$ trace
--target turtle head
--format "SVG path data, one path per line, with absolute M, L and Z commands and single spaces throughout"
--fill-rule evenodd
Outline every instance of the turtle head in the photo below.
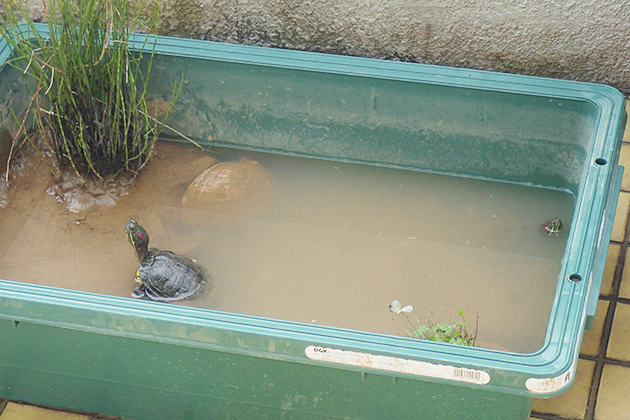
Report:
M 136 251 L 138 258 L 141 262 L 144 260 L 148 253 L 149 236 L 145 229 L 141 226 L 140 226 L 135 220 L 131 219 L 125 223 L 125 230 L 129 241 Z

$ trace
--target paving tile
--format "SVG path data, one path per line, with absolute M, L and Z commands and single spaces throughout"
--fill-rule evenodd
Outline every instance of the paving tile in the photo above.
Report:
M 609 304 L 609 302 L 604 300 L 599 300 L 597 306 L 593 326 L 591 330 L 585 330 L 580 352 L 582 355 L 597 356 L 599 353 L 599 349 L 602 336 L 604 323 Z
M 91 416 L 83 414 L 72 413 L 33 406 L 16 402 L 8 402 L 6 406 L 0 415 L 0 420 L 89 420 Z
M 626 225 L 626 221 L 628 214 L 628 210 L 630 207 L 630 193 L 626 192 L 621 192 L 618 201 L 615 215 L 611 240 L 619 242 L 623 241 L 625 234 Z
M 607 364 L 604 367 L 595 410 L 595 418 L 603 420 L 627 420 L 630 416 L 628 398 L 630 394 L 630 368 Z
M 614 277 L 615 270 L 621 246 L 617 244 L 611 243 L 608 249 L 604 271 L 600 291 L 600 295 L 609 296 L 612 294 L 612 285 Z M 629 276 L 630 274 L 630 268 L 629 271 Z
M 625 259 L 624 269 L 622 274 L 622 278 L 619 293 L 619 297 L 626 298 L 630 298 L 630 252 L 628 252 Z
M 630 305 L 617 302 L 610 339 L 607 351 L 607 356 L 614 359 L 630 361 Z
M 534 412 L 553 414 L 573 418 L 582 419 L 585 415 L 592 378 L 595 365 L 596 362 L 579 359 L 575 379 L 569 390 L 555 397 L 546 399 L 538 399 L 534 400 L 533 409 Z
M 621 185 L 621 189 L 626 191 L 630 191 L 630 143 L 623 143 L 621 149 L 620 157 L 619 160 L 619 164 L 625 168 Z M 625 136 L 628 136 L 628 129 L 626 129 Z

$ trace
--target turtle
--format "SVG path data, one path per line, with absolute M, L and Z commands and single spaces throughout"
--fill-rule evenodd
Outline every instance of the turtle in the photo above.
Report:
M 182 199 L 182 203 L 184 207 L 206 210 L 221 210 L 250 209 L 260 203 L 264 197 L 268 197 L 271 186 L 271 178 L 267 169 L 254 159 L 242 158 L 236 161 L 227 161 L 216 163 L 198 175 L 189 185 Z
M 178 255 L 172 252 L 148 247 L 149 241 L 149 236 L 145 229 L 132 219 L 126 222 L 125 229 L 128 240 L 134 248 L 141 265 L 136 273 L 135 279 L 138 284 L 132 292 L 132 297 L 156 301 L 169 302 L 185 299 L 192 297 L 206 280 L 205 270 L 190 259 Z
M 549 234 L 550 235 L 556 235 L 562 230 L 563 226 L 563 224 L 560 218 L 556 217 L 545 223 L 541 228 L 541 230 Z

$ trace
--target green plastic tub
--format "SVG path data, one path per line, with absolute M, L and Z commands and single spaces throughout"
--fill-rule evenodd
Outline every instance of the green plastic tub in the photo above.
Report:
M 190 70 L 189 79 L 214 92 L 214 100 L 200 111 L 207 124 L 191 125 L 185 135 L 202 142 L 240 148 L 481 178 L 571 191 L 576 201 L 543 346 L 533 353 L 519 353 L 446 344 L 408 338 L 109 296 L 2 280 L 0 286 L 0 397 L 144 420 L 175 419 L 528 419 L 534 399 L 554 396 L 566 390 L 573 381 L 583 332 L 594 316 L 623 168 L 617 165 L 626 115 L 623 95 L 608 86 L 479 71 L 163 37 L 157 37 L 155 65 L 170 60 Z M 4 92 L 3 103 L 19 111 L 27 103 L 22 91 Z M 163 66 L 156 79 L 170 88 L 178 73 Z M 0 61 L 5 62 L 11 54 L 4 40 L 0 40 Z M 135 44 L 141 49 L 144 36 Z

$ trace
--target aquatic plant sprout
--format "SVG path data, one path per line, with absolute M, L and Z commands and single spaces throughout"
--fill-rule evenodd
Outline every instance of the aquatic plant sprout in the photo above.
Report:
M 3 34 L 16 53 L 9 63 L 23 71 L 27 85 L 32 91 L 29 109 L 21 119 L 19 132 L 29 141 L 32 131 L 38 132 L 45 148 L 49 149 L 54 159 L 54 167 L 69 164 L 79 176 L 90 176 L 102 179 L 124 172 L 137 173 L 147 162 L 164 123 L 150 116 L 151 110 L 147 108 L 146 95 L 153 54 L 148 35 L 143 50 L 150 51 L 147 55 L 128 49 L 128 38 L 138 23 L 138 13 L 132 13 L 126 0 L 44 0 L 45 18 L 48 25 L 48 34 L 42 35 L 16 0 L 7 0 L 5 4 L 6 16 L 3 20 Z M 157 30 L 157 5 L 149 23 L 149 32 Z M 167 118 L 181 87 L 181 83 L 174 86 Z
M 452 320 L 450 324 L 440 323 L 427 319 L 424 325 L 416 316 L 413 322 L 409 315 L 414 308 L 410 305 L 402 306 L 398 300 L 393 300 L 389 306 L 389 310 L 396 315 L 403 315 L 407 323 L 402 323 L 395 321 L 402 326 L 406 333 L 411 337 L 428 340 L 468 346 L 474 346 L 478 327 L 478 318 L 472 333 L 468 332 L 466 328 L 468 324 L 464 317 L 465 310 L 458 310 L 457 315 L 462 319 L 457 321 Z

